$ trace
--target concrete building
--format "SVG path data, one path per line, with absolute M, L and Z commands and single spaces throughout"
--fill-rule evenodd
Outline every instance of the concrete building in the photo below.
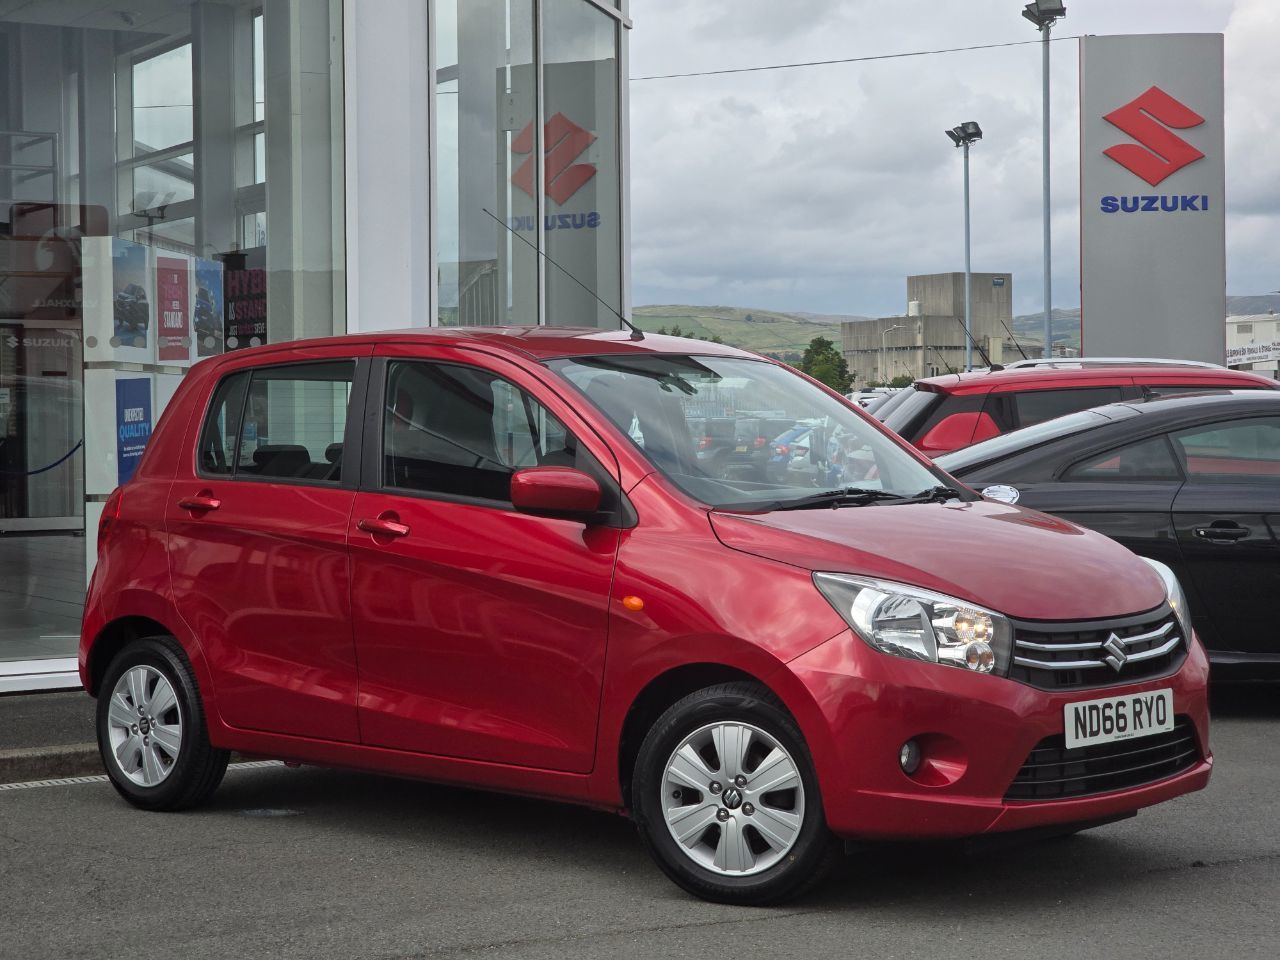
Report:
M 1233 369 L 1249 370 L 1280 380 L 1280 316 L 1273 313 L 1256 315 L 1227 316 L 1226 321 L 1226 364 Z
M 628 309 L 627 84 L 628 0 L 144 0 L 28 0 L 0 4 L 0 691 L 72 679 L 82 600 L 92 558 L 96 517 L 111 488 L 127 479 L 150 431 L 189 365 L 226 349 L 352 332 L 453 324 L 555 324 L 612 327 Z
M 963 369 L 965 360 L 964 297 L 964 272 L 911 276 L 907 278 L 907 309 L 904 315 L 841 324 L 842 350 L 856 385 L 888 381 L 901 376 L 920 378 Z M 1012 323 L 1012 275 L 1007 273 L 971 273 L 972 306 L 971 321 L 974 342 L 973 365 L 1001 364 Z

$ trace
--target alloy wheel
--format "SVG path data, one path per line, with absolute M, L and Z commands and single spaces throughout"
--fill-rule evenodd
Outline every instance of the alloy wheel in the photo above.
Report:
M 183 720 L 178 698 L 170 681 L 156 668 L 144 664 L 131 667 L 120 676 L 110 696 L 107 719 L 111 752 L 118 769 L 135 784 L 144 787 L 156 787 L 168 777 L 178 759 L 183 737 Z
M 681 850 L 698 865 L 723 877 L 746 876 L 763 872 L 783 859 L 796 843 L 804 822 L 804 787 L 795 761 L 779 741 L 759 727 L 744 722 L 722 722 L 700 727 L 682 740 L 666 763 L 662 789 L 662 808 L 667 828 Z

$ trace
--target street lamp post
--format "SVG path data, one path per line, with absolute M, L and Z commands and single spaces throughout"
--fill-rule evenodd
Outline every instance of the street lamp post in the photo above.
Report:
M 965 370 L 972 370 L 972 350 L 973 340 L 971 316 L 972 295 L 971 290 L 971 267 L 969 173 L 969 148 L 972 143 L 982 139 L 982 132 L 978 122 L 967 121 L 952 129 L 944 131 L 956 147 L 963 149 L 964 165 L 964 226 L 965 248 L 965 314 L 964 319 L 965 339 Z
M 890 378 L 887 374 L 887 352 L 885 338 L 887 334 L 896 330 L 907 328 L 903 325 L 894 325 L 887 328 L 881 332 L 882 343 L 881 354 L 881 372 L 885 385 L 888 386 Z
M 1040 32 L 1042 53 L 1042 177 L 1043 257 L 1044 359 L 1050 359 L 1052 355 L 1051 234 L 1050 165 L 1050 96 L 1049 92 L 1050 32 L 1055 21 L 1067 15 L 1063 0 L 1035 0 L 1024 8 L 1022 16 L 1034 24 Z

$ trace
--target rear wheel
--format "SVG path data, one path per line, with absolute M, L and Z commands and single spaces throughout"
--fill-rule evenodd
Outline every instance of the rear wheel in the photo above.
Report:
M 820 881 L 838 857 L 838 847 L 825 824 L 820 793 L 808 750 L 793 719 L 767 689 L 753 683 L 731 683 L 699 690 L 671 706 L 654 725 L 639 750 L 633 779 L 632 802 L 635 820 L 647 848 L 665 873 L 684 889 L 706 899 L 728 903 L 762 905 L 797 897 Z
M 97 730 L 100 752 L 108 775 L 115 789 L 132 804 L 148 810 L 178 810 L 195 806 L 207 799 L 221 782 L 230 754 L 209 744 L 203 707 L 192 670 L 179 644 L 173 637 L 157 636 L 134 641 L 121 650 L 108 667 L 99 692 L 97 711 Z

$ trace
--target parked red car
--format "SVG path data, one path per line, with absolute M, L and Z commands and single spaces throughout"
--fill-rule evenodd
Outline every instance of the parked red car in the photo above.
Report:
M 98 738 L 109 779 L 133 805 L 161 811 L 193 806 L 210 796 L 232 752 L 390 773 L 562 799 L 629 813 L 660 867 L 689 892 L 730 903 L 767 903 L 798 894 L 819 879 L 846 839 L 953 837 L 1048 826 L 1072 832 L 1205 786 L 1210 774 L 1205 658 L 1174 575 L 1101 536 L 1043 514 L 978 498 L 844 399 L 784 366 L 731 348 L 676 338 L 553 328 L 475 328 L 354 336 L 244 350 L 195 365 L 161 419 L 134 477 L 105 503 L 80 646 L 81 680 L 97 701 Z M 689 420 L 761 412 L 811 425 L 816 470 L 764 480 L 703 470 Z M 856 488 L 839 477 L 850 450 L 876 466 Z
M 903 395 L 896 395 L 875 414 L 889 427 L 928 455 L 937 456 L 1030 425 L 1102 404 L 1194 392 L 1233 389 L 1278 389 L 1280 382 L 1253 373 L 1207 364 L 1164 362 L 1086 360 L 1016 362 L 1005 368 L 944 375 L 919 380 Z

